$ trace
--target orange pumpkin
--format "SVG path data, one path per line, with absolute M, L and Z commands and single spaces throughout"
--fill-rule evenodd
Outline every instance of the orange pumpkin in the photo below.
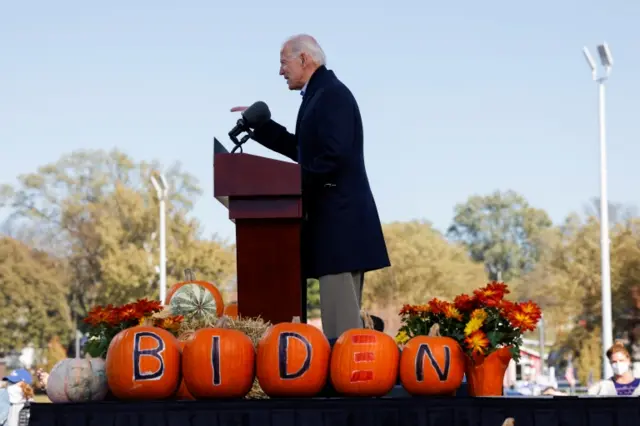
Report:
M 438 324 L 432 327 L 428 336 L 417 336 L 408 341 L 403 349 L 400 361 L 400 378 L 403 386 L 411 395 L 453 395 L 461 385 L 465 371 L 465 355 L 457 342 L 451 338 L 440 336 Z
M 137 400 L 160 399 L 168 398 L 174 395 L 180 383 L 180 348 L 178 340 L 169 332 L 163 329 L 149 326 L 138 326 L 122 330 L 116 335 L 111 342 L 106 355 L 106 374 L 109 387 L 114 396 L 121 399 Z
M 398 365 L 400 356 L 398 346 L 392 337 L 384 333 L 367 328 L 346 330 L 337 340 L 332 351 L 330 369 L 331 381 L 337 392 L 347 395 L 367 396 L 374 397 L 383 396 L 389 393 L 397 383 Z M 373 327 L 369 321 L 364 321 L 369 323 L 368 327 Z
M 219 328 L 206 328 L 196 331 L 192 339 L 187 342 L 183 353 L 182 368 L 185 384 L 193 396 L 197 398 L 242 398 L 251 390 L 255 376 L 255 350 L 252 342 L 248 336 L 238 330 Z
M 318 394 L 326 384 L 330 357 L 330 345 L 324 334 L 317 328 L 311 325 L 300 323 L 299 317 L 295 317 L 291 323 L 279 323 L 269 328 L 258 343 L 257 354 L 257 377 L 263 391 L 270 397 L 287 397 L 291 396 L 308 397 Z
M 234 319 L 238 317 L 238 307 L 237 302 L 233 302 L 225 306 L 224 311 L 224 315 Z
M 189 391 L 185 383 L 184 377 L 182 377 L 181 380 L 179 388 L 176 394 L 176 399 L 179 400 L 193 400 L 195 399 L 191 393 Z M 182 355 L 184 353 L 185 341 L 179 341 L 179 344 Z

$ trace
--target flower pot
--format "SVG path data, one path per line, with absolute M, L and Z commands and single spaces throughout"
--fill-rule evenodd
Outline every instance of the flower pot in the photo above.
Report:
M 509 363 L 512 358 L 509 348 L 505 347 L 497 350 L 487 356 L 479 355 L 474 356 L 473 360 L 467 356 L 466 361 L 465 371 L 469 396 L 502 396 L 504 376 Z

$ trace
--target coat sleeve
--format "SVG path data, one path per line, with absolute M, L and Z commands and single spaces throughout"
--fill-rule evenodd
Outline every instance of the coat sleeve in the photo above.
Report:
M 265 147 L 289 158 L 298 163 L 298 149 L 296 137 L 294 134 L 289 133 L 285 127 L 272 120 L 269 121 L 253 132 L 253 139 Z
M 332 181 L 335 175 L 348 159 L 352 151 L 356 134 L 356 122 L 354 101 L 347 89 L 340 86 L 336 86 L 325 89 L 318 100 L 316 113 L 318 153 L 309 163 L 303 166 L 313 184 L 320 184 Z

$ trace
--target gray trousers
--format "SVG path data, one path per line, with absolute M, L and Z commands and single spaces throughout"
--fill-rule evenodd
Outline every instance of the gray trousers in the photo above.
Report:
M 362 328 L 363 324 L 361 319 L 360 312 L 363 285 L 364 281 L 364 273 L 358 272 L 353 273 L 344 273 L 332 275 L 326 275 L 319 278 L 321 319 L 323 331 L 328 339 L 336 339 L 347 330 L 355 328 Z

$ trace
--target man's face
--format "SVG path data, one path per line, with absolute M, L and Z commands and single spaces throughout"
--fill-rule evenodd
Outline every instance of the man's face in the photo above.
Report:
M 281 51 L 280 56 L 280 69 L 279 74 L 284 76 L 290 90 L 301 90 L 306 83 L 305 76 L 305 71 L 303 65 L 304 60 L 303 55 L 293 55 L 289 45 L 285 45 Z

